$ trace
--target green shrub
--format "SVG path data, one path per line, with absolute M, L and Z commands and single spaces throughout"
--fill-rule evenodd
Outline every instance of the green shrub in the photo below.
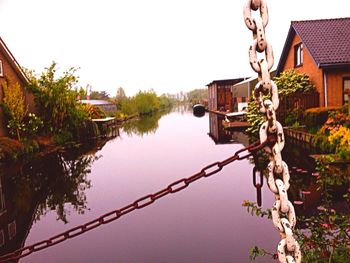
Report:
M 315 89 L 314 85 L 311 82 L 308 75 L 304 73 L 300 73 L 296 71 L 293 69 L 282 72 L 279 77 L 275 77 L 274 80 L 278 88 L 278 91 L 279 95 L 284 96 L 295 93 L 306 93 L 314 91 Z
M 313 146 L 320 150 L 323 153 L 334 153 L 335 151 L 335 146 L 330 143 L 328 139 L 328 136 L 321 134 L 316 134 L 312 141 Z
M 71 132 L 63 130 L 61 130 L 61 131 L 53 136 L 53 140 L 55 144 L 59 145 L 63 145 L 67 143 L 72 141 L 73 140 L 73 136 Z
M 0 160 L 7 159 L 16 159 L 20 152 L 21 153 L 23 150 L 23 146 L 19 141 L 11 139 L 7 137 L 0 137 Z
M 317 108 L 311 108 L 306 110 L 303 115 L 303 122 L 302 124 L 306 125 L 307 128 L 314 128 L 316 127 L 318 129 L 324 125 L 328 119 L 329 116 L 331 112 L 341 109 L 338 107 L 330 107 L 326 108 L 324 107 L 319 107 Z

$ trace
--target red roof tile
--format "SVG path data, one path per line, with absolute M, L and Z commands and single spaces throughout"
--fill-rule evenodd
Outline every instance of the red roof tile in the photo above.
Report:
M 334 66 L 345 64 L 350 64 L 350 18 L 340 18 L 336 19 L 313 20 L 305 21 L 292 21 L 291 26 L 299 36 L 304 44 L 319 67 Z

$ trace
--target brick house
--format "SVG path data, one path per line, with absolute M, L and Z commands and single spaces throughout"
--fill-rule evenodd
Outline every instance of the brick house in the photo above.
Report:
M 26 76 L 18 63 L 2 39 L 0 37 L 0 103 L 2 103 L 3 97 L 3 91 L 2 87 L 6 81 L 11 85 L 12 84 L 20 83 L 19 84 L 23 90 L 23 93 L 25 98 L 25 102 L 28 106 L 28 110 L 31 112 L 34 112 L 34 98 L 33 94 L 26 90 L 26 86 L 28 85 L 28 80 Z M 6 124 L 4 114 L 2 109 L 0 106 L 0 136 L 7 136 L 7 131 Z
M 340 106 L 348 102 L 348 98 L 347 91 L 350 87 L 350 18 L 339 18 L 337 19 L 309 20 L 310 21 L 292 21 L 277 69 L 277 76 L 283 71 L 290 69 L 295 69 L 296 71 L 306 73 L 315 86 L 320 95 L 319 100 L 320 107 Z
M 236 79 L 214 80 L 209 84 L 207 85 L 208 89 L 208 108 L 209 110 L 220 111 L 224 111 L 233 112 L 234 110 L 234 102 L 232 94 L 232 89 L 235 84 L 245 79 L 241 78 L 238 78 Z

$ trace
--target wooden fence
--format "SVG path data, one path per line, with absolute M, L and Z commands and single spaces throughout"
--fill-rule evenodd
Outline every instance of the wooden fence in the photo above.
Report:
M 293 94 L 286 96 L 280 97 L 280 104 L 278 109 L 276 113 L 276 116 L 278 120 L 284 120 L 287 114 L 291 111 L 296 109 L 305 110 L 310 108 L 319 107 L 319 93 L 317 92 L 313 92 L 311 93 L 303 93 Z

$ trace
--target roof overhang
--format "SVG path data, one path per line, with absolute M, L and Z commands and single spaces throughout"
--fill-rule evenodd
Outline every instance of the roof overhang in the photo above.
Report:
M 339 63 L 333 64 L 335 63 L 323 64 L 319 64 L 318 67 L 324 69 L 337 69 L 346 68 L 350 68 L 350 62 L 346 62 L 348 63 Z
M 27 84 L 29 83 L 29 79 L 28 78 L 24 72 L 22 68 L 17 61 L 1 37 L 0 38 L 0 47 L 6 57 L 18 76 L 25 84 Z

